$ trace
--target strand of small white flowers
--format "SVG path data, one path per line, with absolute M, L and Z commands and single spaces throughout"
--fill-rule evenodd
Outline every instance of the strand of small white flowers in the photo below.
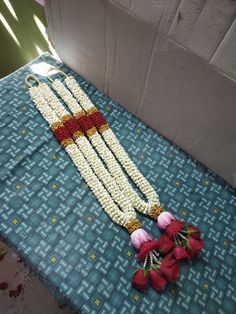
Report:
M 145 214 L 149 214 L 155 219 L 162 210 L 157 194 L 151 187 L 149 183 L 145 185 L 146 180 L 132 163 L 136 170 L 136 173 L 133 172 L 132 179 L 135 178 L 134 183 L 140 182 L 139 177 L 141 176 L 144 180 L 143 184 L 139 184 L 140 189 L 147 198 L 148 202 L 143 201 L 128 181 L 124 173 L 113 154 L 109 149 L 106 144 L 111 147 L 116 146 L 123 157 L 124 150 L 117 140 L 114 146 L 108 144 L 114 143 L 115 134 L 111 131 L 103 124 L 100 129 L 105 128 L 100 136 L 93 122 L 88 115 L 86 117 L 84 110 L 90 111 L 91 107 L 81 106 L 84 102 L 87 103 L 88 99 L 87 95 L 83 92 L 83 96 L 76 97 L 80 102 L 80 106 L 71 93 L 59 80 L 55 80 L 52 85 L 54 89 L 65 102 L 73 114 L 82 125 L 85 120 L 88 126 L 86 132 L 97 151 L 106 164 L 110 172 L 115 178 L 117 183 L 127 196 L 137 210 Z M 124 160 L 123 165 L 125 169 L 129 167 L 131 161 L 125 152 L 127 158 L 120 158 Z M 102 138 L 101 135 L 104 136 L 105 142 Z M 116 149 L 116 156 L 119 155 Z M 78 93 L 74 93 L 75 98 Z M 110 136 L 110 140 L 107 142 L 109 136 Z M 94 114 L 98 113 L 97 109 Z M 69 78 L 66 78 L 66 83 Z
M 87 96 L 73 77 L 68 77 L 64 80 L 66 84 L 82 107 L 90 116 L 92 120 L 96 123 L 97 121 L 97 126 L 106 143 L 117 158 L 133 181 L 138 187 L 143 194 L 147 197 L 148 201 L 147 207 L 140 206 L 139 210 L 145 214 L 149 214 L 155 218 L 162 210 L 160 203 L 159 198 L 156 192 L 143 175 L 142 175 L 133 162 L 129 157 L 113 132 L 109 127 L 104 128 L 104 123 L 108 126 L 107 122 L 103 116 L 99 119 L 96 119 L 96 115 L 101 114 Z
M 119 206 L 127 215 L 130 219 L 134 218 L 134 210 L 131 203 L 128 199 L 120 189 L 116 182 L 104 165 L 91 144 L 82 131 L 79 130 L 78 122 L 76 121 L 64 107 L 59 100 L 46 83 L 40 83 L 38 87 L 51 108 L 55 113 L 60 121 L 62 121 L 69 131 L 81 151 L 93 170 L 99 179 L 103 184 L 113 199 Z
M 102 206 L 105 211 L 112 220 L 116 223 L 127 228 L 130 233 L 135 230 L 140 228 L 140 222 L 136 218 L 136 214 L 134 210 L 132 213 L 125 213 L 120 210 L 116 204 L 95 174 L 86 160 L 78 147 L 74 142 L 69 133 L 57 116 L 47 103 L 40 90 L 38 87 L 30 87 L 29 90 L 32 98 L 37 108 L 42 115 L 44 119 L 48 122 L 54 134 L 57 139 L 65 149 L 68 154 L 86 182 L 93 192 Z

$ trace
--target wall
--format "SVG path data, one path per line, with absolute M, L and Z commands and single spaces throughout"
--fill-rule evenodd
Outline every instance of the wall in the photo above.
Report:
M 236 186 L 236 105 L 236 60 L 235 56 L 236 44 L 236 1 L 227 0 L 93 0 L 47 0 L 46 5 L 49 34 L 61 59 L 74 70 L 89 80 L 135 115 L 221 176 L 231 184 Z
M 43 51 L 49 51 L 48 44 L 41 32 L 38 25 L 44 26 L 46 25 L 45 13 L 43 8 L 33 0 L 14 0 L 4 1 L 4 0 L 0 2 L 0 41 L 1 45 L 0 54 L 0 78 L 12 72 L 30 61 L 39 55 Z M 7 29 L 10 26 L 11 35 Z M 8 26 L 4 25 L 7 21 Z M 37 15 L 37 18 L 33 17 Z M 39 21 L 37 25 L 36 21 Z

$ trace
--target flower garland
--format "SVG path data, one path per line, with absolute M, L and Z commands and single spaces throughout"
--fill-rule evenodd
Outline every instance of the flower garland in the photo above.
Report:
M 99 180 L 87 161 L 79 148 L 75 143 L 70 134 L 68 130 L 62 122 L 58 118 L 54 111 L 50 107 L 45 99 L 41 93 L 39 87 L 30 87 L 29 91 L 34 102 L 37 108 L 50 126 L 55 136 L 59 142 L 64 148 L 83 177 L 88 185 L 91 189 L 106 212 L 113 221 L 118 224 L 127 228 L 130 233 L 141 226 L 140 222 L 136 218 L 136 214 L 132 207 L 128 208 L 127 212 L 122 212 L 118 207 L 115 202 Z
M 62 121 L 77 145 L 90 165 L 94 172 L 107 190 L 122 210 L 124 212 L 132 219 L 135 218 L 133 214 L 134 210 L 131 203 L 125 196 L 116 183 L 116 182 L 109 172 L 105 167 L 100 158 L 95 151 L 89 141 L 84 134 L 77 120 L 71 116 L 67 110 L 63 106 L 55 95 L 48 86 L 48 85 L 44 83 L 40 83 L 38 87 L 51 108 L 52 108 L 60 121 Z
M 113 178 L 104 166 L 92 146 L 85 137 L 85 133 L 89 139 L 93 134 L 93 126 L 84 120 L 75 119 L 69 115 L 67 110 L 62 106 L 57 98 L 47 85 L 39 83 L 37 87 L 30 87 L 30 94 L 38 109 L 44 118 L 49 124 L 55 136 L 68 153 L 72 160 L 106 212 L 114 222 L 126 228 L 131 234 L 131 240 L 135 248 L 139 250 L 136 258 L 144 264 L 133 275 L 132 283 L 133 287 L 143 292 L 147 292 L 149 284 L 154 289 L 159 291 L 165 288 L 166 284 L 170 281 L 176 283 L 178 279 L 180 268 L 179 261 L 184 259 L 189 260 L 199 253 L 204 246 L 203 242 L 200 238 L 200 230 L 194 226 L 178 220 L 169 212 L 162 212 L 158 217 L 158 225 L 165 233 L 157 240 L 153 240 L 151 236 L 142 228 L 140 223 L 133 208 L 130 204 L 129 199 L 119 188 Z M 68 93 L 62 97 L 67 100 Z
M 198 228 L 181 221 L 176 220 L 174 216 L 168 212 L 164 212 L 160 205 L 159 197 L 147 180 L 143 176 L 129 157 L 110 128 L 101 112 L 98 111 L 73 77 L 66 77 L 65 82 L 75 98 L 75 100 L 59 80 L 55 80 L 52 85 L 56 91 L 68 105 L 74 116 L 80 116 L 83 110 L 87 113 L 87 117 L 92 128 L 96 128 L 100 133 L 106 143 L 137 186 L 147 198 L 149 202 L 142 207 L 143 203 L 139 202 L 139 206 L 135 206 L 140 212 L 150 215 L 152 218 L 157 219 L 157 224 L 160 229 L 164 230 L 165 234 L 158 240 L 147 239 L 147 235 L 140 229 L 135 231 L 131 234 L 131 239 L 134 246 L 140 251 L 136 258 L 144 261 L 143 267 L 136 271 L 133 278 L 133 286 L 146 292 L 148 282 L 154 289 L 159 290 L 163 289 L 168 281 L 176 282 L 179 274 L 179 260 L 184 259 L 190 259 L 199 253 L 204 246 L 203 242 L 200 238 L 200 232 Z M 143 279 L 141 286 L 136 283 L 140 281 L 140 275 Z
M 129 198 L 135 208 L 142 213 L 149 215 L 155 219 L 163 210 L 160 206 L 159 197 L 155 191 L 139 171 L 120 144 L 112 131 L 109 127 L 101 113 L 94 107 L 85 93 L 81 90 L 77 91 L 75 87 L 70 86 L 75 86 L 73 78 L 69 77 L 65 79 L 66 81 L 73 91 L 75 96 L 77 95 L 77 100 L 80 101 L 80 105 L 72 95 L 59 80 L 55 80 L 52 84 L 52 86 L 57 93 L 66 103 L 73 114 L 77 119 L 85 133 L 89 136 L 92 144 L 95 148 L 106 164 L 111 174 L 115 179 L 120 188 L 124 190 L 124 194 Z M 114 156 L 115 155 L 122 165 L 123 167 L 133 180 L 141 191 L 147 197 L 148 202 L 143 201 L 135 190 L 134 190 Z M 87 116 L 84 110 L 90 113 Z M 98 132 L 99 129 L 100 135 Z

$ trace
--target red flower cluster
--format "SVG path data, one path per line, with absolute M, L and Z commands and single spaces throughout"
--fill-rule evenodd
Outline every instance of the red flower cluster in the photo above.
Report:
M 134 288 L 143 292 L 147 292 L 149 283 L 151 287 L 158 291 L 164 289 L 169 280 L 175 283 L 177 282 L 178 277 L 180 269 L 180 266 L 178 261 L 174 259 L 171 259 L 167 260 L 163 259 L 160 263 L 159 266 L 154 267 L 156 266 L 151 267 L 147 270 L 143 269 L 138 269 L 135 273 L 132 280 L 132 284 Z
M 102 125 L 106 125 L 107 123 L 105 118 L 101 112 L 100 111 L 97 111 L 93 112 L 91 115 L 90 113 L 90 117 L 94 124 L 97 129 L 99 129 Z
M 192 225 L 188 225 L 183 222 L 176 220 L 172 220 L 165 230 L 165 234 L 161 236 L 158 240 L 152 240 L 147 242 L 142 245 L 136 259 L 144 260 L 144 264 L 142 268 L 138 269 L 134 274 L 132 281 L 133 287 L 143 292 L 147 292 L 149 284 L 154 289 L 158 291 L 164 289 L 169 280 L 176 283 L 179 275 L 180 267 L 179 260 L 186 259 L 188 260 L 199 253 L 204 246 L 203 242 L 200 238 L 200 230 Z M 149 259 L 150 261 L 150 266 L 146 266 Z
M 137 256 L 137 258 L 141 260 L 145 258 L 149 253 L 150 252 L 154 250 L 158 250 L 160 253 L 167 254 L 175 245 L 173 241 L 168 237 L 166 235 L 162 235 L 158 240 L 155 240 L 149 241 L 143 244 L 140 249 L 139 253 Z
M 93 122 L 89 116 L 85 115 L 83 116 L 82 116 L 78 118 L 77 119 L 78 122 L 81 128 L 85 133 L 89 130 L 93 128 L 94 126 Z
M 72 117 L 73 118 L 71 118 L 68 120 L 64 122 L 65 127 L 69 130 L 70 134 L 72 135 L 77 132 L 79 132 L 83 133 L 81 128 L 80 125 L 76 119 Z
M 175 247 L 169 256 L 170 258 L 174 256 L 177 260 L 187 259 L 189 260 L 194 256 L 200 253 L 201 249 L 204 247 L 204 243 L 200 238 L 200 230 L 196 227 L 192 225 L 188 225 L 181 221 L 176 220 L 172 220 L 170 224 L 166 229 L 165 232 L 171 240 L 172 239 L 175 243 Z
M 62 143 L 64 140 L 72 138 L 71 137 L 69 131 L 64 126 L 62 127 L 58 127 L 54 132 L 54 134 L 59 143 Z
M 176 220 L 172 220 L 170 224 L 166 227 L 165 232 L 168 236 L 169 237 L 173 239 L 175 235 L 176 236 L 183 228 L 185 223 L 181 221 Z

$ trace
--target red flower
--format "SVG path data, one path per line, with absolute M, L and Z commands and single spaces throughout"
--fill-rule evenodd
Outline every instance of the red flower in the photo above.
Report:
M 191 236 L 190 237 L 188 240 L 188 251 L 192 257 L 193 256 L 199 254 L 199 253 L 204 246 L 204 242 L 200 239 L 196 239 L 195 237 Z
M 167 260 L 174 259 L 174 257 L 175 259 L 174 254 L 172 249 L 167 255 L 165 255 L 164 259 Z
M 146 256 L 150 251 L 158 249 L 159 244 L 160 246 L 159 240 L 151 240 L 153 241 L 149 241 L 145 243 L 141 246 L 139 254 L 137 255 L 137 259 L 144 259 Z
M 150 269 L 148 273 L 149 275 L 150 283 L 152 287 L 153 288 L 158 291 L 164 289 L 167 283 L 166 279 L 156 270 L 152 269 Z
M 188 260 L 191 259 L 191 256 L 187 250 L 182 247 L 176 247 L 175 249 L 174 247 L 173 254 L 174 256 L 177 260 L 188 259 Z
M 190 225 L 189 224 L 188 229 L 187 231 L 189 235 L 197 239 L 200 239 L 200 230 L 196 227 L 192 225 Z
M 170 224 L 170 226 L 169 224 L 165 230 L 166 234 L 171 238 L 172 238 L 182 230 L 180 229 L 183 229 L 185 223 L 181 221 L 177 220 L 172 220 Z
M 8 288 L 8 284 L 6 282 L 2 282 L 1 284 L 0 282 L 0 290 L 6 290 Z
M 136 289 L 143 292 L 147 292 L 148 288 L 148 276 L 145 275 L 145 273 L 143 269 L 139 269 L 134 273 L 132 281 L 132 286 Z
M 178 277 L 180 269 L 179 262 L 174 259 L 165 260 L 164 258 L 161 263 L 160 270 L 161 272 L 166 278 L 167 279 L 175 283 L 176 282 L 177 282 Z
M 157 247 L 160 252 L 164 254 L 167 254 L 175 245 L 173 241 L 171 241 L 169 237 L 165 235 L 163 235 L 158 239 L 159 243 Z

